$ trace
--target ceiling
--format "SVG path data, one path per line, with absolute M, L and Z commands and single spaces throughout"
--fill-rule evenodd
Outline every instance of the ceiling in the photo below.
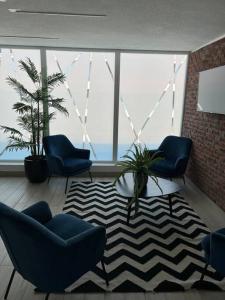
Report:
M 8 0 L 5 2 L 0 2 L 0 36 L 4 35 L 15 36 L 23 36 L 20 38 L 9 37 L 11 38 L 0 37 L 0 44 L 9 45 L 23 45 L 63 47 L 78 47 L 114 49 L 154 50 L 165 51 L 190 51 L 200 47 L 205 44 L 222 36 L 225 35 L 225 0 L 219 0 L 214 1 L 210 0 L 37 0 Z M 73 16 L 30 15 L 10 13 L 8 8 L 16 8 L 28 10 L 49 11 L 71 13 L 82 13 L 105 14 L 108 16 L 101 18 L 92 18 Z M 31 39 L 26 37 L 37 37 Z

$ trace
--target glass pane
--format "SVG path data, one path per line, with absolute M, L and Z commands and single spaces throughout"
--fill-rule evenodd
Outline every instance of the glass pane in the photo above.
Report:
M 118 138 L 118 160 L 130 149 L 133 143 L 139 142 L 152 149 L 158 147 L 164 137 L 171 134 L 179 135 L 182 121 L 182 114 L 184 98 L 184 92 L 186 61 L 186 56 L 182 55 L 142 54 L 134 54 L 122 53 L 121 58 L 120 89 L 119 129 Z
M 20 100 L 19 94 L 5 81 L 8 76 L 15 78 L 23 84 L 24 84 L 26 88 L 32 91 L 34 87 L 32 82 L 24 72 L 19 69 L 18 65 L 18 61 L 22 59 L 23 60 L 29 57 L 35 64 L 38 70 L 40 71 L 40 50 L 22 49 L 0 49 L 0 83 L 1 97 L 0 101 L 1 105 L 0 115 L 1 125 L 12 127 L 16 129 L 20 129 L 17 124 L 17 119 L 18 115 L 12 108 L 15 103 Z M 28 151 L 24 150 L 19 151 L 5 152 L 0 156 L 0 160 L 20 160 L 30 154 Z M 0 131 L 0 152 L 4 149 L 7 144 L 7 135 Z
M 83 147 L 91 150 L 91 159 L 96 160 L 112 160 L 113 121 L 114 85 L 114 53 L 85 52 L 61 51 L 47 51 L 47 64 L 48 74 L 62 71 L 66 76 L 66 81 L 64 85 L 57 87 L 54 91 L 54 96 L 61 97 L 65 99 L 64 105 L 67 109 L 69 113 L 69 117 L 58 113 L 55 119 L 50 123 L 50 134 L 65 134 L 72 142 L 77 147 Z

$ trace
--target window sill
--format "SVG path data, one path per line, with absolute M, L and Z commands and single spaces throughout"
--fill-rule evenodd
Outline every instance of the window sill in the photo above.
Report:
M 115 176 L 120 171 L 119 167 L 115 165 L 115 162 L 94 162 L 92 166 L 91 171 L 92 172 L 94 176 Z M 1 161 L 0 164 L 0 176 L 24 176 L 24 166 L 23 161 L 13 161 L 9 162 L 5 161 L 6 162 Z

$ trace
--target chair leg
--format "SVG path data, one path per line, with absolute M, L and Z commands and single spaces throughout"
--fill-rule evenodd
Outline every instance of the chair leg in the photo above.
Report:
M 183 175 L 182 177 L 184 185 L 185 185 L 185 176 Z
M 92 176 L 91 171 L 88 171 L 91 182 L 92 184 L 93 180 Z
M 208 267 L 208 263 L 206 263 L 203 271 L 201 275 L 200 281 L 203 281 L 204 277 Z
M 51 175 L 49 175 L 47 183 L 49 184 L 51 177 Z
M 66 179 L 65 193 L 66 195 L 67 191 L 67 190 L 69 175 Z
M 170 215 L 172 218 L 173 214 L 172 201 L 172 196 L 170 193 L 168 196 L 169 204 Z
M 11 286 L 13 279 L 16 271 L 14 268 L 10 278 L 6 291 L 4 297 L 5 300 L 7 299 Z
M 107 273 L 105 267 L 104 261 L 102 258 L 101 263 L 104 274 L 107 287 L 108 286 L 109 286 L 108 274 Z
M 45 300 L 48 300 L 50 295 L 50 293 L 46 294 Z

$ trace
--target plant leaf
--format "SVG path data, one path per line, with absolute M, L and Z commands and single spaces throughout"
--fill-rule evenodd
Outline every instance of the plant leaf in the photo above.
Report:
M 30 58 L 26 58 L 26 60 L 19 60 L 19 66 L 20 70 L 25 71 L 29 77 L 32 81 L 34 83 L 40 83 L 40 79 L 39 74 L 34 63 L 32 62 Z
M 0 129 L 3 130 L 4 133 L 9 134 L 14 136 L 15 135 L 21 136 L 22 137 L 23 135 L 20 131 L 14 128 L 6 126 L 2 126 L 1 124 Z
M 19 94 L 20 95 L 24 96 L 28 96 L 35 100 L 35 99 L 32 93 L 30 92 L 16 79 L 9 76 L 6 79 L 7 83 L 15 89 Z
M 50 75 L 47 78 L 47 83 L 48 89 L 52 89 L 51 90 L 63 83 L 64 83 L 64 82 L 66 78 L 65 79 L 65 74 L 61 73 L 54 73 Z
M 20 114 L 26 113 L 27 112 L 31 110 L 31 106 L 26 104 L 22 102 L 18 102 L 13 105 L 13 109 Z

